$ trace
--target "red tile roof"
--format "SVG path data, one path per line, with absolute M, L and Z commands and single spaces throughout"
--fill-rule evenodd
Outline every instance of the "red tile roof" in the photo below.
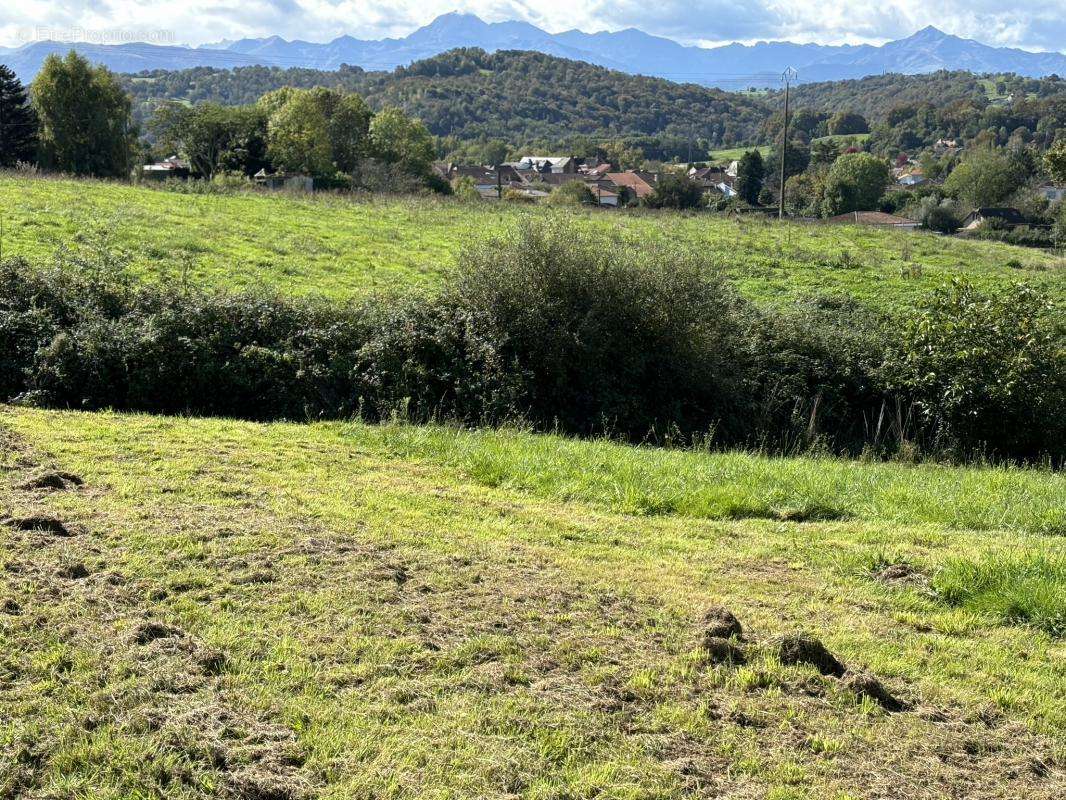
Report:
M 608 173 L 606 177 L 618 187 L 625 187 L 629 189 L 639 198 L 643 198 L 651 194 L 655 191 L 654 187 L 645 180 L 638 174 L 631 172 L 624 172 L 620 173 Z

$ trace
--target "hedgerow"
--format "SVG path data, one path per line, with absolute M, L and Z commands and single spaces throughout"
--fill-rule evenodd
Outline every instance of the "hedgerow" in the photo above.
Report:
M 961 283 L 945 288 L 907 318 L 878 315 L 848 301 L 820 300 L 782 310 L 765 311 L 739 298 L 704 256 L 662 245 L 617 242 L 537 224 L 472 247 L 461 256 L 458 273 L 439 295 L 339 303 L 258 293 L 216 293 L 128 280 L 119 265 L 37 268 L 13 259 L 0 267 L 0 399 L 45 406 L 225 416 L 257 420 L 405 416 L 412 420 L 445 419 L 489 425 L 519 418 L 536 427 L 587 435 L 608 434 L 632 441 L 693 442 L 786 451 L 818 446 L 840 453 L 890 453 L 905 447 L 942 455 L 1061 460 L 1066 448 L 1066 352 L 1061 310 L 1031 290 L 987 294 Z

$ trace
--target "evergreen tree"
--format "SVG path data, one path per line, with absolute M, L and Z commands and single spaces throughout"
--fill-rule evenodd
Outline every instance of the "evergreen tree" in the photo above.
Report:
M 739 161 L 734 188 L 741 199 L 748 204 L 753 206 L 757 204 L 759 194 L 762 188 L 765 176 L 765 166 L 761 153 L 757 150 L 752 150 L 745 153 Z
M 33 162 L 36 154 L 38 122 L 35 114 L 28 101 L 27 92 L 13 71 L 0 63 L 0 167 L 11 167 L 20 162 Z

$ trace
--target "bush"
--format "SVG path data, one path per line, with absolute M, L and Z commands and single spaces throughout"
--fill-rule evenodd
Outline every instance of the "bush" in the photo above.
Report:
M 491 244 L 466 251 L 460 259 L 460 276 L 453 295 L 469 313 L 489 326 L 488 338 L 498 343 L 500 359 L 522 379 L 521 409 L 533 422 L 581 433 L 614 432 L 636 439 L 672 426 L 688 432 L 706 429 L 718 421 L 734 436 L 743 431 L 736 369 L 743 342 L 735 298 L 703 256 L 652 244 L 605 246 L 601 238 L 590 233 L 578 233 L 550 222 L 525 227 Z
M 660 179 L 653 193 L 644 198 L 644 203 L 648 208 L 681 210 L 699 208 L 702 203 L 702 191 L 698 185 L 687 176 L 668 174 Z
M 583 181 L 569 181 L 554 189 L 547 199 L 547 204 L 555 206 L 568 206 L 593 205 L 597 203 L 595 195 Z
M 986 294 L 958 281 L 949 288 L 940 290 L 905 326 L 884 366 L 886 388 L 908 398 L 920 415 L 924 429 L 938 447 L 971 452 L 980 450 L 1002 457 L 1034 458 L 1046 453 L 1061 458 L 1066 451 L 1066 421 L 1060 411 L 1066 406 L 1066 337 L 1060 309 L 1031 288 L 1022 286 Z
M 98 252 L 62 268 L 39 270 L 17 260 L 0 264 L 0 398 L 63 407 L 227 416 L 257 420 L 387 416 L 400 409 L 412 420 L 449 419 L 489 425 L 520 416 L 542 429 L 678 442 L 707 438 L 722 446 L 762 446 L 777 451 L 816 446 L 853 454 L 870 448 L 884 453 L 911 442 L 932 452 L 1062 461 L 1066 451 L 1066 351 L 1061 310 L 1026 287 L 984 295 L 963 283 L 940 293 L 903 322 L 882 317 L 847 300 L 819 300 L 785 310 L 760 310 L 736 297 L 703 254 L 680 251 L 668 243 L 610 242 L 548 219 L 464 251 L 457 276 L 439 295 L 341 304 L 256 293 L 212 294 L 126 280 L 120 259 Z
M 478 201 L 482 198 L 476 187 L 476 183 L 471 176 L 462 176 L 452 181 L 452 192 L 455 197 L 462 202 L 474 202 Z
M 900 441 L 890 439 L 884 423 L 879 430 L 876 422 L 887 400 L 876 377 L 884 349 L 888 321 L 850 300 L 826 299 L 813 301 L 786 311 L 765 312 L 749 309 L 747 318 L 746 357 L 743 369 L 748 385 L 745 403 L 753 436 L 759 437 L 758 445 L 780 452 L 824 444 L 834 451 L 855 453 L 869 447 L 887 449 Z
M 938 201 L 936 197 L 928 197 L 923 199 L 919 205 L 918 220 L 926 229 L 945 234 L 953 234 L 961 227 L 962 220 L 954 203 L 949 200 Z
M 1055 221 L 1053 227 L 1053 240 L 1056 246 L 1062 248 L 1066 248 L 1066 201 L 1059 204 L 1054 217 Z

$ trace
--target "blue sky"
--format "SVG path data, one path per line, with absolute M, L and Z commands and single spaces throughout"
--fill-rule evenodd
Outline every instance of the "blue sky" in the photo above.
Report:
M 19 0 L 0 7 L 0 44 L 9 46 L 51 33 L 51 38 L 76 38 L 112 41 L 131 39 L 197 44 L 228 38 L 274 35 L 325 42 L 345 33 L 361 38 L 403 36 L 442 13 L 457 10 L 475 13 L 488 21 L 524 19 L 552 32 L 577 27 L 588 32 L 633 27 L 691 44 L 782 39 L 828 43 L 878 43 L 907 35 L 931 23 L 948 32 L 989 43 L 1038 50 L 1066 49 L 1066 0 L 1027 0 L 1005 8 L 1002 0 L 877 0 L 871 3 L 834 3 L 823 0 L 514 0 Z

